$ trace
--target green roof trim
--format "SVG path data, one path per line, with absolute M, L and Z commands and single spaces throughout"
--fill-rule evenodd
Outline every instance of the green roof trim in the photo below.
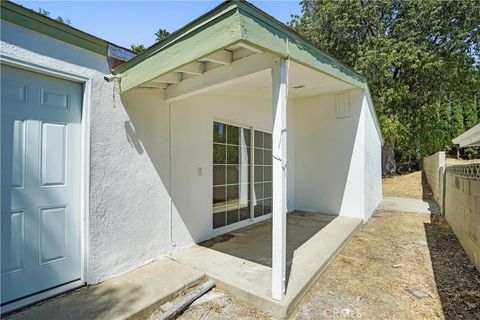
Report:
M 334 58 L 315 47 L 309 42 L 287 26 L 245 1 L 226 1 L 212 10 L 146 50 L 129 61 L 116 68 L 113 72 L 120 75 L 120 87 L 123 92 L 142 84 L 216 51 L 223 49 L 239 42 L 244 42 L 281 57 L 287 58 L 311 68 L 363 89 L 367 88 L 365 78 L 360 75 Z
M 107 48 L 110 43 L 104 40 L 55 20 L 19 5 L 9 1 L 1 1 L 0 7 L 1 11 L 1 19 L 31 30 L 41 33 L 56 39 L 70 44 L 96 53 L 105 56 L 107 55 Z

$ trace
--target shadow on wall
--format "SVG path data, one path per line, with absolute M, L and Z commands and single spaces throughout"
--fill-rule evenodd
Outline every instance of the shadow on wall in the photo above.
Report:
M 349 185 L 358 181 L 354 175 L 357 173 L 354 152 L 359 125 L 363 97 L 359 90 L 351 90 L 350 95 L 351 102 L 350 116 L 342 118 L 336 118 L 336 94 L 334 93 L 300 99 L 296 102 L 295 147 L 296 155 L 295 160 L 296 210 L 314 211 L 338 215 L 346 204 L 350 202 L 351 197 L 345 194 Z
M 135 148 L 138 154 L 140 154 L 140 155 L 144 153 L 144 149 L 140 141 L 135 132 L 135 130 L 131 122 L 132 121 L 125 121 L 124 124 L 126 136 L 127 140 L 131 146 Z
M 164 102 L 163 92 L 159 90 L 142 89 L 138 88 L 121 95 L 121 100 L 130 120 L 124 122 L 125 137 L 132 148 L 140 156 L 148 158 L 156 173 L 152 172 L 148 176 L 146 183 L 152 184 L 152 188 L 160 188 L 161 193 L 166 192 L 171 199 L 172 204 L 166 195 L 160 207 L 155 212 L 165 231 L 158 235 L 167 245 L 181 247 L 192 244 L 198 240 L 198 226 L 191 218 L 182 207 L 188 195 L 180 193 L 176 194 L 173 190 L 174 184 L 171 179 L 171 166 L 181 166 L 182 163 L 171 163 L 170 147 L 170 138 L 171 131 L 169 122 L 171 117 L 168 103 Z M 148 172 L 148 168 L 141 167 L 144 172 Z M 171 216 L 169 211 L 170 205 L 172 211 Z
M 438 215 L 432 214 L 430 223 L 424 225 L 435 281 L 442 306 L 445 319 L 478 319 L 480 316 L 480 274 L 475 267 L 470 261 L 455 235 L 443 217 Z

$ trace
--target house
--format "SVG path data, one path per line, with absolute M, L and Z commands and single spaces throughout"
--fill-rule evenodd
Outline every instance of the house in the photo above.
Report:
M 286 212 L 300 210 L 368 220 L 381 200 L 381 134 L 367 84 L 364 78 L 312 45 L 293 31 L 247 2 L 225 2 L 135 57 L 130 51 L 9 2 L 1 2 L 2 168 L 2 310 L 10 310 L 86 284 L 95 284 L 129 271 L 168 254 L 227 232 L 269 219 L 273 220 L 272 299 L 282 300 L 285 293 Z

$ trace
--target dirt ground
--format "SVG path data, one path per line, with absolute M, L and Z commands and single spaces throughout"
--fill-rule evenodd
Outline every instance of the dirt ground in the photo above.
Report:
M 326 269 L 303 298 L 291 316 L 291 320 L 310 319 L 480 319 L 480 273 L 474 268 L 452 232 L 441 216 L 400 212 L 377 211 L 370 221 L 360 228 L 345 247 Z M 178 319 L 272 319 L 268 315 L 233 299 L 219 289 L 214 289 L 195 303 L 181 315 Z M 386 179 L 384 183 L 384 194 L 390 196 L 423 198 L 428 193 L 422 189 L 421 174 L 418 172 Z
M 432 195 L 430 189 L 425 184 L 425 179 L 422 180 L 422 175 L 421 171 L 414 172 L 383 178 L 383 197 L 398 197 L 419 199 L 423 199 L 430 198 Z

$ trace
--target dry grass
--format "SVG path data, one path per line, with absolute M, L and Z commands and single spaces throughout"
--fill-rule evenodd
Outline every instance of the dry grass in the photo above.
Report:
M 387 211 L 377 211 L 370 221 L 361 227 L 301 300 L 291 316 L 292 320 L 315 319 L 419 319 L 480 319 L 480 275 L 469 261 L 454 234 L 441 216 Z M 247 306 L 231 298 L 227 294 L 215 289 L 220 295 L 188 309 L 179 319 L 271 319 L 268 315 Z M 422 180 L 421 171 L 385 178 L 383 186 L 384 196 L 391 196 L 421 199 L 429 198 L 431 193 L 428 187 Z M 427 296 L 422 298 L 414 295 L 408 289 Z
M 446 160 L 446 164 L 447 166 L 454 165 L 463 165 L 467 164 L 480 163 L 480 159 L 475 159 L 467 160 L 451 158 L 447 158 Z
M 425 196 L 424 192 L 424 188 L 422 185 L 422 173 L 423 172 L 419 171 L 409 173 L 387 177 L 383 179 L 383 193 L 384 197 L 399 197 L 406 198 L 423 199 Z

